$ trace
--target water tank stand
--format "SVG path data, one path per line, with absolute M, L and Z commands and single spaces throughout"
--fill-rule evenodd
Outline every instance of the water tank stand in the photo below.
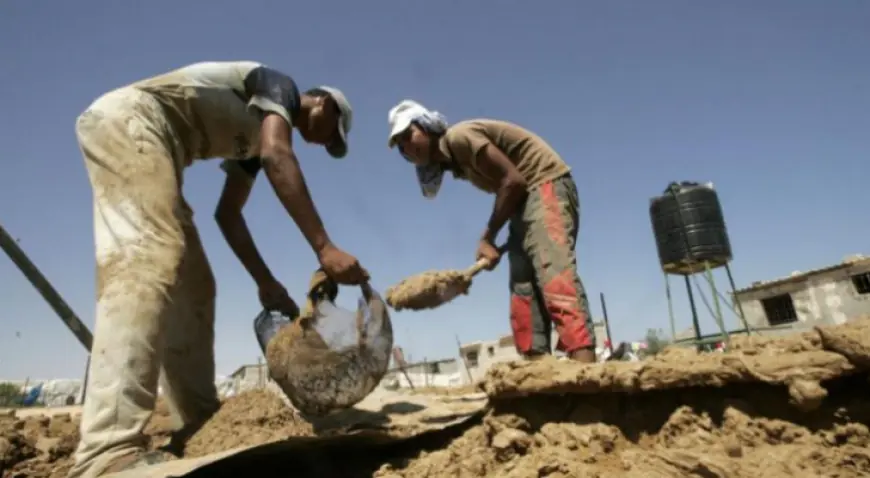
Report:
M 738 316 L 747 334 L 748 335 L 752 333 L 751 329 L 746 319 L 746 317 L 742 307 L 742 303 L 736 299 L 733 301 L 736 305 Z M 727 262 L 724 267 L 726 271 L 729 282 L 731 296 L 735 297 L 735 293 L 737 289 L 730 266 Z
M 699 351 L 705 349 L 704 337 L 701 335 L 696 304 L 695 303 L 693 289 L 689 277 L 696 272 L 703 271 L 712 295 L 714 307 L 710 307 L 699 284 L 695 283 L 701 298 L 720 330 L 723 341 L 727 344 L 730 340 L 729 334 L 724 324 L 724 320 L 719 299 L 723 298 L 727 305 L 728 301 L 717 289 L 710 262 L 704 261 L 698 261 L 691 255 L 687 264 L 688 268 L 682 273 L 686 287 L 693 323 L 696 346 Z M 683 209 L 679 207 L 680 199 L 677 193 L 678 183 L 671 183 L 665 192 L 671 195 L 678 206 L 678 217 L 681 229 L 685 231 L 687 222 Z M 674 340 L 676 335 L 671 294 L 667 271 L 664 271 L 672 332 Z M 735 300 L 738 309 L 731 307 L 741 321 L 747 336 L 751 333 L 740 303 Z M 721 264 L 717 264 L 725 267 L 731 288 L 731 296 L 735 296 L 736 287 L 728 261 Z M 683 234 L 687 252 L 691 250 L 687 235 Z
M 742 326 L 742 331 L 748 335 L 753 332 L 747 322 L 740 303 L 732 304 L 718 288 L 712 272 L 713 268 L 709 263 L 699 264 L 702 270 L 711 294 L 712 304 L 707 298 L 696 274 L 683 273 L 679 274 L 669 274 L 664 271 L 665 289 L 668 306 L 671 334 L 675 339 L 677 333 L 672 294 L 670 284 L 670 275 L 679 275 L 683 277 L 691 313 L 696 345 L 699 351 L 704 350 L 707 343 L 719 336 L 724 343 L 730 342 L 730 335 L 725 325 L 722 303 L 724 302 L 738 317 Z M 696 300 L 696 290 L 698 295 L 719 329 L 719 333 L 705 336 L 701 334 L 698 310 Z M 730 266 L 727 262 L 724 266 L 727 272 L 732 298 L 736 289 Z
M 693 289 L 688 274 L 683 274 L 687 295 L 692 316 L 693 329 L 695 337 L 696 346 L 699 351 L 703 349 L 697 308 L 695 303 Z M 670 275 L 665 272 L 664 276 L 669 315 L 669 319 L 672 339 L 676 341 L 677 337 L 676 323 L 673 304 L 673 299 L 670 286 Z

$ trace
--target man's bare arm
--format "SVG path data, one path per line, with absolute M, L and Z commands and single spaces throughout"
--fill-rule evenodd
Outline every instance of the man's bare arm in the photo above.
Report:
M 523 202 L 527 196 L 527 183 L 511 160 L 500 150 L 492 144 L 487 144 L 479 152 L 476 159 L 476 164 L 478 168 L 484 175 L 497 181 L 498 185 L 493 210 L 485 230 L 481 238 L 489 242 L 493 242 L 504 225 L 516 211 Z
M 215 214 L 215 218 L 226 241 L 236 256 L 259 286 L 274 281 L 274 277 L 257 249 L 242 213 L 251 191 L 253 183 L 253 178 L 246 176 L 242 171 L 228 171 L 223 190 L 221 194 Z
M 262 121 L 260 137 L 260 148 L 263 167 L 277 196 L 289 214 L 294 220 L 313 249 L 318 256 L 333 246 L 311 198 L 300 167 L 292 147 L 291 129 L 287 122 L 278 114 L 268 112 Z

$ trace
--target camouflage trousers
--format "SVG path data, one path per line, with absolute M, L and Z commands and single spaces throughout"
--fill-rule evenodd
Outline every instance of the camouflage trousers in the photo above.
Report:
M 193 213 L 181 195 L 182 173 L 186 163 L 180 145 L 155 98 L 138 90 L 127 88 L 114 91 L 95 101 L 77 120 L 76 131 L 93 192 L 96 269 L 96 319 L 85 403 L 81 423 L 81 438 L 69 477 L 96 477 L 117 459 L 142 448 L 147 443 L 142 431 L 154 411 L 159 384 L 179 428 L 200 423 L 217 410 L 219 402 L 215 385 L 214 343 L 215 282 L 192 218 Z
M 570 173 L 531 190 L 525 203 L 509 222 L 508 255 L 510 266 L 510 287 L 511 293 L 510 318 L 516 350 L 526 356 L 552 353 L 551 334 L 554 326 L 558 334 L 557 349 L 567 353 L 594 346 L 594 330 L 585 291 L 578 273 L 575 251 L 579 218 L 579 202 L 576 186 Z

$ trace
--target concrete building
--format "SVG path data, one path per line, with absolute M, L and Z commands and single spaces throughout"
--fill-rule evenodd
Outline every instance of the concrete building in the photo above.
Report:
M 483 378 L 489 368 L 497 363 L 521 359 L 515 348 L 512 335 L 506 335 L 496 340 L 473 342 L 461 345 L 460 352 L 468 367 L 468 372 L 462 371 L 466 382 L 476 382 Z M 609 339 L 604 321 L 595 321 L 594 326 L 596 341 L 596 348 L 601 348 Z M 552 333 L 551 342 L 554 348 L 558 340 L 558 336 L 555 329 Z M 563 355 L 559 352 L 554 352 L 556 356 Z
M 414 387 L 420 388 L 427 387 L 453 387 L 462 385 L 467 375 L 463 370 L 461 362 L 455 358 L 413 363 L 405 366 L 406 374 L 401 372 L 399 368 L 394 365 L 386 374 L 382 382 L 388 388 L 409 388 L 409 378 Z M 226 380 L 219 384 L 219 390 L 222 396 L 231 396 L 247 390 L 267 388 L 278 390 L 277 384 L 269 377 L 268 369 L 264 363 L 244 365 L 235 370 Z
M 733 298 L 741 304 L 748 323 L 752 328 L 769 328 L 790 330 L 824 324 L 839 324 L 863 316 L 870 316 L 870 258 L 858 255 L 850 257 L 838 264 L 805 272 L 795 272 L 788 276 L 771 281 L 757 282 L 746 288 L 735 291 Z
M 390 389 L 401 388 L 409 388 L 409 380 L 416 388 L 429 387 L 453 387 L 476 382 L 481 379 L 492 364 L 521 359 L 515 349 L 512 336 L 506 335 L 496 340 L 467 343 L 461 346 L 460 351 L 462 360 L 453 358 L 411 363 L 405 366 L 406 375 L 393 363 L 382 382 L 383 386 Z M 274 386 L 268 375 L 268 371 L 264 364 L 243 365 L 232 373 L 222 386 L 223 395 L 233 395 L 245 390 Z M 603 321 L 594 321 L 594 327 L 598 349 L 602 348 L 609 338 Z M 553 330 L 551 342 L 554 347 L 558 340 L 558 334 Z M 558 356 L 562 353 L 554 352 Z
M 263 362 L 258 364 L 253 364 L 243 365 L 234 371 L 225 382 L 224 388 L 226 388 L 225 394 L 237 394 L 243 391 L 247 390 L 264 388 L 271 381 L 269 374 L 268 369 Z
M 244 365 L 235 370 L 230 376 L 225 379 L 217 379 L 216 384 L 219 395 L 224 398 L 232 397 L 246 391 L 266 389 L 271 391 L 281 398 L 284 402 L 291 406 L 292 404 L 275 381 L 270 378 L 268 368 L 265 363 L 261 363 Z
M 406 365 L 404 373 L 396 366 L 389 370 L 384 378 L 384 383 L 391 388 L 409 388 L 409 379 L 415 388 L 432 387 L 456 387 L 464 384 L 466 374 L 460 361 L 455 358 L 413 363 Z

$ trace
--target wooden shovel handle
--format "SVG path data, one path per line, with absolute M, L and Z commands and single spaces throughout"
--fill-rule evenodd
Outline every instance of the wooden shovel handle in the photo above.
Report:
M 488 266 L 488 261 L 484 258 L 482 258 L 473 265 L 465 271 L 466 274 L 473 277 L 483 270 Z M 497 249 L 500 255 L 504 254 L 508 248 L 508 243 L 503 244 Z

